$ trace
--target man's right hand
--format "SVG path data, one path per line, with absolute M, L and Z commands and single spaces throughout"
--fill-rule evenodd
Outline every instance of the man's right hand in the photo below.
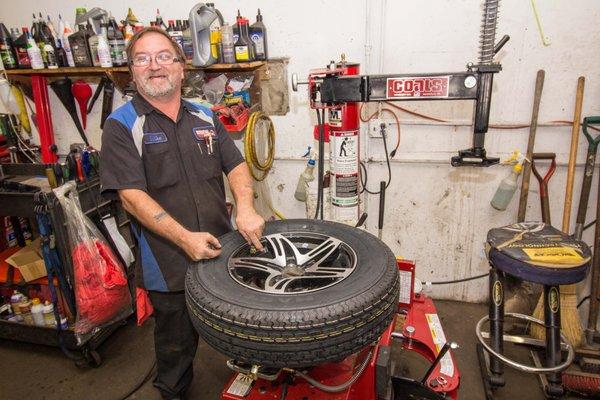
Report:
M 220 255 L 221 251 L 221 245 L 216 237 L 207 232 L 187 232 L 181 239 L 181 244 L 180 246 L 193 261 L 198 261 L 204 259 L 214 258 Z

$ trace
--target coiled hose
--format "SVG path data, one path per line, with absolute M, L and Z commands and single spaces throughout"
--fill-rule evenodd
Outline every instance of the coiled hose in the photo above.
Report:
M 266 178 L 273 164 L 274 159 L 275 139 L 275 130 L 272 122 L 269 117 L 260 111 L 258 111 L 251 114 L 249 118 L 246 130 L 244 142 L 244 150 L 246 162 L 248 164 L 252 177 L 257 181 L 262 181 Z M 262 120 L 269 124 L 268 131 L 267 155 L 265 161 L 261 162 L 257 153 L 257 147 L 255 135 L 255 131 L 256 123 Z
M 268 185 L 265 180 L 273 164 L 275 148 L 275 131 L 273 123 L 268 116 L 258 110 L 250 115 L 247 126 L 244 141 L 244 151 L 245 159 L 254 180 L 258 182 L 255 186 L 255 190 L 259 193 L 259 197 L 262 197 L 266 207 L 276 216 L 281 220 L 286 218 L 277 210 L 272 206 Z M 266 160 L 263 163 L 259 158 L 259 154 Z M 268 123 L 268 130 L 262 128 Z M 259 124 L 257 129 L 257 122 Z

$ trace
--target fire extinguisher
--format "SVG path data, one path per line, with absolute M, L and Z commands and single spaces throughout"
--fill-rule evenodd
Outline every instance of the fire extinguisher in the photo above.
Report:
M 329 129 L 330 153 L 330 179 L 332 216 L 335 221 L 355 226 L 359 217 L 359 136 L 360 124 L 358 103 L 343 103 L 340 107 L 328 109 L 328 116 L 327 125 Z M 336 69 L 342 69 L 342 75 L 359 75 L 360 64 L 347 62 L 342 54 L 342 61 L 336 64 Z

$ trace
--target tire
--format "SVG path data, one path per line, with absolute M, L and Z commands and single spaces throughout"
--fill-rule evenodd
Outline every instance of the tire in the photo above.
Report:
M 374 342 L 389 325 L 397 309 L 399 290 L 398 272 L 394 255 L 386 245 L 367 232 L 334 222 L 313 220 L 287 220 L 266 223 L 264 236 L 290 232 L 300 235 L 325 235 L 341 240 L 345 245 L 337 248 L 352 254 L 346 249 L 351 248 L 356 263 L 352 272 L 334 284 L 309 292 L 268 293 L 243 285 L 230 274 L 228 264 L 231 256 L 248 245 L 238 232 L 231 232 L 221 237 L 222 252 L 219 257 L 194 264 L 188 269 L 185 284 L 187 304 L 193 324 L 203 339 L 214 348 L 237 361 L 274 368 L 289 367 L 293 368 L 308 367 L 327 362 L 340 360 Z M 304 284 L 311 285 L 312 280 L 296 281 Z M 267 245 L 271 252 L 275 247 Z M 332 260 L 333 254 L 325 260 Z

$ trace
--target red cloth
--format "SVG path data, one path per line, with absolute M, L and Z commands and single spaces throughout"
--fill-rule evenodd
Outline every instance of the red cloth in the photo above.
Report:
M 131 298 L 128 288 L 126 276 L 120 264 L 107 244 L 94 238 L 93 243 L 94 247 L 89 247 L 84 243 L 80 243 L 73 249 L 72 256 L 74 268 L 75 288 L 78 316 L 75 328 L 75 333 L 88 333 L 94 328 L 120 317 L 120 313 L 130 304 Z
M 137 322 L 137 326 L 142 326 L 145 321 L 152 315 L 154 310 L 151 302 L 146 290 L 138 287 L 136 290 L 136 306 Z

